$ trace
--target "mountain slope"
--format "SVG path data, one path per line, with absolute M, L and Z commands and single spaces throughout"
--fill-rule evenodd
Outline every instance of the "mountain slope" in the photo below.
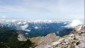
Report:
M 32 43 L 33 44 L 30 40 L 24 41 L 20 41 L 16 38 L 18 38 L 17 30 L 13 30 L 7 27 L 0 27 L 0 48 L 27 48 L 32 47 Z
M 76 26 L 73 31 L 69 34 L 63 37 L 56 36 L 55 34 L 50 34 L 44 37 L 39 37 L 31 38 L 31 41 L 36 43 L 36 47 L 34 48 L 85 48 L 84 44 L 85 46 L 85 25 L 78 25 L 80 26 Z M 37 40 L 39 41 L 36 41 Z

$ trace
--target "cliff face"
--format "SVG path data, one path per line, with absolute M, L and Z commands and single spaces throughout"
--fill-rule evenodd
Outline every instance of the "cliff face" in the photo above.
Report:
M 85 48 L 84 43 L 85 45 L 85 25 L 81 25 L 74 27 L 74 29 L 70 34 L 63 37 L 56 36 L 55 34 L 50 34 L 44 37 L 39 37 L 31 38 L 31 41 L 35 43 L 36 45 L 36 47 L 34 48 Z
M 77 47 L 81 48 L 85 48 L 85 25 L 79 25 L 81 26 L 77 26 L 76 25 L 74 34 L 76 38 L 80 41 L 80 43 Z

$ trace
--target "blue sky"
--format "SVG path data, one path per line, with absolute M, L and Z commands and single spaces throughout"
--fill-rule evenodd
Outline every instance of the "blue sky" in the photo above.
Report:
M 74 19 L 80 19 L 80 20 L 84 19 L 84 0 L 0 0 L 0 18 L 2 18 L 4 16 L 8 18 L 17 19 L 19 18 L 20 19 L 37 20 L 37 19 L 44 20 L 50 20 L 48 19 L 54 20 L 63 19 L 67 20 Z

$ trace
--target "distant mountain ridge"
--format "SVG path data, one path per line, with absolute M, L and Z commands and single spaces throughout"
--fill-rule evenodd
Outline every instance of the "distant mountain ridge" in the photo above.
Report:
M 72 30 L 70 29 L 68 29 L 63 26 L 65 26 L 69 24 L 69 22 L 63 22 L 49 21 L 42 21 L 34 22 L 36 21 L 32 22 L 21 22 L 23 21 L 19 22 L 21 21 L 17 22 L 18 21 L 14 22 L 9 22 L 5 24 L 2 24 L 2 26 L 5 26 L 10 28 L 11 29 L 15 29 L 21 31 L 19 32 L 23 32 L 23 34 L 24 34 L 28 37 L 34 37 L 41 36 L 45 36 L 50 33 L 56 33 L 56 34 L 56 35 L 63 36 L 64 36 L 64 34 L 60 34 L 63 32 L 61 31 L 66 31 L 64 32 L 63 33 L 67 34 Z M 67 33 L 64 33 L 67 31 L 64 30 L 68 30 L 69 32 Z M 57 33 L 58 31 L 59 33 L 57 34 Z
M 1 23 L 1 26 L 5 26 L 11 28 L 9 29 L 14 29 L 18 30 L 24 34 L 25 36 L 30 37 L 44 36 L 46 36 L 48 34 L 52 33 L 56 33 L 56 35 L 61 36 L 62 36 L 69 34 L 73 29 L 72 28 L 68 28 L 70 26 L 67 25 L 72 24 L 75 24 L 75 21 L 72 21 L 72 23 L 68 21 L 62 21 L 58 22 L 60 21 L 50 20 L 40 20 L 30 21 L 22 20 L 24 21 L 20 20 L 22 21 L 14 20 L 12 20 L 8 22 L 9 21 L 7 21 L 3 23 Z M 78 23 L 80 22 L 78 21 L 77 21 Z M 66 26 L 67 26 L 68 26 L 67 28 Z

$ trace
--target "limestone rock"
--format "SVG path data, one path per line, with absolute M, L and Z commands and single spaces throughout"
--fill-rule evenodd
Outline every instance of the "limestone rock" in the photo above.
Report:
M 20 41 L 27 41 L 27 38 L 22 34 L 20 32 L 17 39 Z
M 31 41 L 36 43 L 38 45 L 34 48 L 85 48 L 85 25 L 78 25 L 80 26 L 76 26 L 74 29 L 74 32 L 73 30 L 71 34 L 70 32 L 70 34 L 63 37 L 56 36 L 55 34 L 50 34 L 44 37 L 37 37 L 29 39 L 31 40 Z

